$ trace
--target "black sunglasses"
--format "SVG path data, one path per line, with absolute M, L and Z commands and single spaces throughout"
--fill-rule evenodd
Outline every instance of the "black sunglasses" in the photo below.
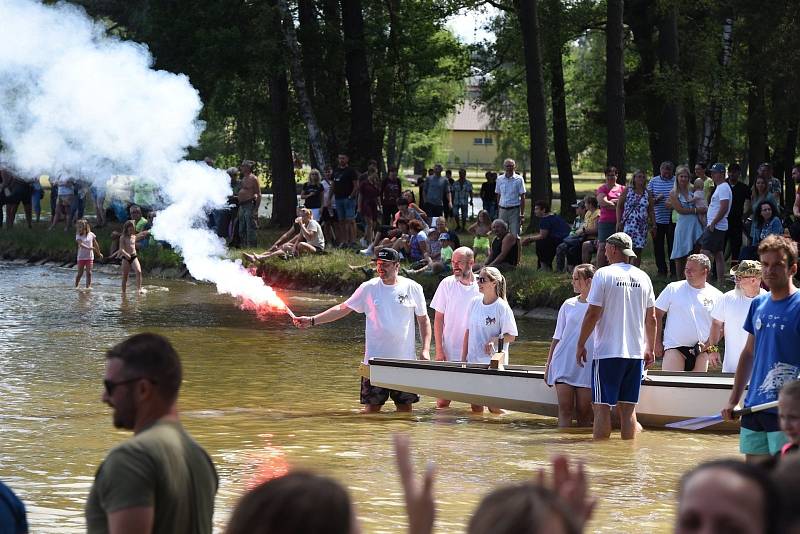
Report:
M 117 386 L 123 385 L 135 382 L 139 380 L 147 380 L 154 384 L 157 382 L 146 377 L 137 377 L 115 382 L 105 379 L 103 382 L 106 392 L 110 397 L 113 393 Z
M 476 281 L 479 283 L 484 283 L 488 281 L 493 281 L 486 277 L 478 276 L 480 277 L 476 277 Z

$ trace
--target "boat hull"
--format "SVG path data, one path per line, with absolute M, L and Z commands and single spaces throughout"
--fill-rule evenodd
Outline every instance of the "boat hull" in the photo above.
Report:
M 556 417 L 558 409 L 555 388 L 548 387 L 544 380 L 544 368 L 540 366 L 509 366 L 502 370 L 488 369 L 488 365 L 387 359 L 371 359 L 370 364 L 370 382 L 377 386 L 473 404 L 548 416 Z M 733 375 L 724 373 L 679 373 L 659 371 L 649 371 L 642 384 L 637 412 L 638 422 L 647 427 L 662 427 L 668 423 L 715 413 L 726 405 L 733 385 Z M 738 422 L 724 422 L 709 428 L 714 431 L 738 431 Z

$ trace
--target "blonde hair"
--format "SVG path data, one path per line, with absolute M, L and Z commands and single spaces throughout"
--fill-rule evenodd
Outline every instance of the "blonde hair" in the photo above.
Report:
M 91 232 L 91 228 L 89 223 L 87 219 L 83 218 L 85 219 L 79 219 L 76 223 L 79 227 L 80 228 L 82 227 L 85 231 L 86 236 L 87 234 Z M 79 236 L 84 234 L 81 234 L 81 230 L 79 228 L 78 232 Z
M 311 218 L 312 216 L 312 212 L 310 209 L 306 208 L 300 208 L 299 211 L 301 214 L 303 216 Z
M 314 168 L 309 171 L 309 176 L 308 174 L 309 182 L 312 183 L 320 183 L 322 178 L 319 170 Z M 316 180 L 314 180 L 314 177 L 316 177 Z
M 675 179 L 674 183 L 673 190 L 678 198 L 681 192 L 679 184 L 678 176 L 682 173 L 686 173 L 687 177 L 686 194 L 691 197 L 691 186 L 692 182 L 691 177 L 691 173 L 688 166 L 684 165 L 679 165 L 675 171 L 674 175 Z
M 588 280 L 592 279 L 596 269 L 594 265 L 590 263 L 578 264 L 574 269 L 574 272 L 584 280 Z
M 497 268 L 493 267 L 484 267 L 482 271 L 486 277 L 495 282 L 496 286 L 496 292 L 497 296 L 504 300 L 507 300 L 506 281 L 502 274 Z

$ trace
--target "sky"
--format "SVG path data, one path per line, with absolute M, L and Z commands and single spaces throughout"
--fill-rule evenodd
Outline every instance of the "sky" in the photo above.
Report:
M 481 42 L 485 40 L 494 41 L 494 36 L 482 28 L 498 11 L 494 8 L 489 6 L 480 10 L 463 10 L 458 14 L 452 17 L 448 21 L 448 26 L 458 37 L 463 43 L 470 44 Z

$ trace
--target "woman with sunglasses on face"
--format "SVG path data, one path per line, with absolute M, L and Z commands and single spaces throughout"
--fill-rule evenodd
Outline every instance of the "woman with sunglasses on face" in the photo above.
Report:
M 493 354 L 499 350 L 500 336 L 503 340 L 504 364 L 508 364 L 508 347 L 515 339 L 518 333 L 514 315 L 506 300 L 506 280 L 498 269 L 493 267 L 484 267 L 477 277 L 478 289 L 481 295 L 476 297 L 471 301 L 462 350 L 462 361 L 473 363 L 489 363 Z M 472 405 L 472 411 L 478 413 L 483 412 L 483 406 Z M 492 413 L 503 413 L 500 409 L 489 407 Z
M 572 286 L 577 296 L 566 300 L 560 308 L 545 368 L 545 380 L 549 387 L 555 386 L 558 399 L 558 427 L 571 427 L 575 418 L 578 426 L 592 426 L 593 420 L 591 380 L 592 365 L 579 367 L 574 356 L 582 323 L 588 307 L 587 299 L 595 269 L 592 264 L 582 264 L 575 267 L 572 274 Z M 587 354 L 592 354 L 594 338 L 592 333 L 587 342 Z

